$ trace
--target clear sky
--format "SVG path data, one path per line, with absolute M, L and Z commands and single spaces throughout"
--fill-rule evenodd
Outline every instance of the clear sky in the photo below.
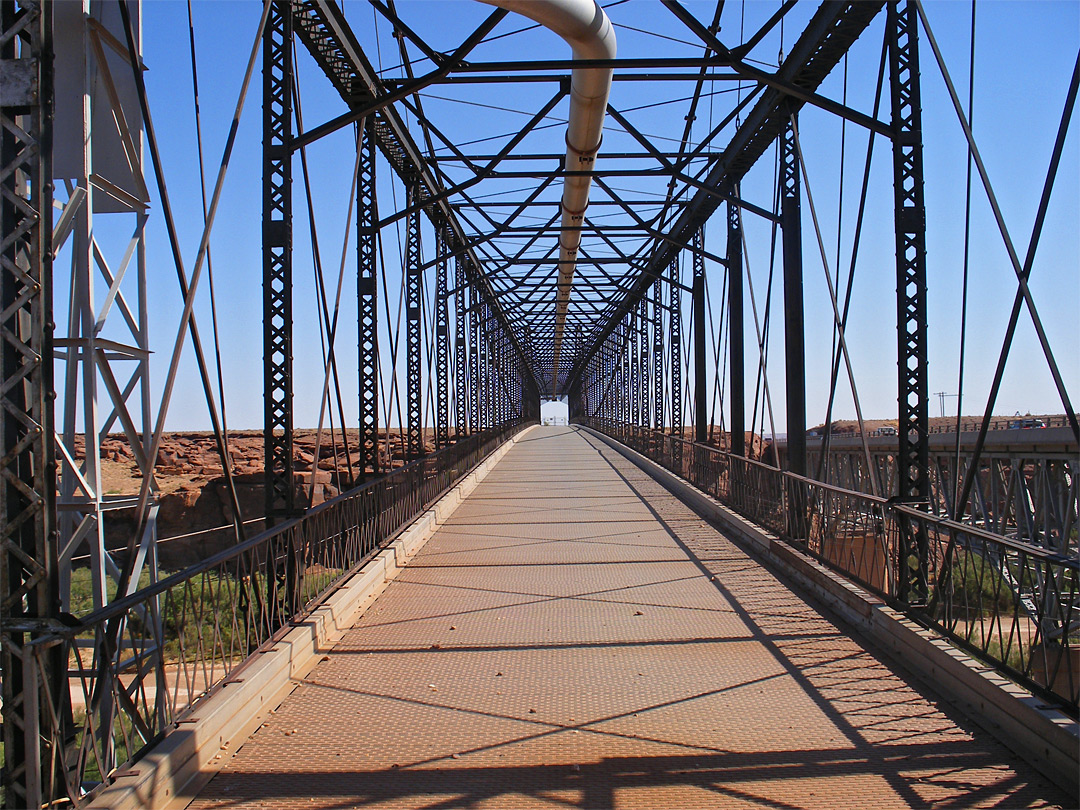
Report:
M 1080 39 L 1080 2 L 978 2 L 973 131 L 1020 256 L 1024 256 Z M 228 413 L 231 429 L 262 427 L 261 222 L 261 81 L 257 70 L 248 97 L 213 236 L 212 250 Z M 930 392 L 957 393 L 967 156 L 963 135 L 925 36 L 922 51 L 929 292 Z M 858 259 L 848 339 L 864 416 L 884 419 L 896 414 L 895 282 L 890 157 L 886 142 L 876 143 L 864 236 Z M 189 273 L 197 250 L 201 224 L 186 3 L 154 0 L 142 6 L 148 91 Z M 1031 278 L 1031 289 L 1073 402 L 1080 399 L 1077 316 L 1080 311 L 1080 153 L 1074 120 Z M 977 176 L 972 195 L 965 413 L 982 412 L 1016 287 L 1015 276 Z M 193 3 L 208 183 L 212 185 L 262 6 L 252 0 Z M 808 107 L 801 116 L 800 130 L 830 269 L 835 272 L 839 232 L 842 283 L 846 276 L 867 135 L 850 124 L 842 141 L 839 119 Z M 316 425 L 323 374 L 303 189 L 297 164 L 295 184 L 296 425 Z M 309 149 L 319 241 L 331 301 L 341 259 L 355 148 L 348 128 Z M 545 96 L 526 87 L 504 100 L 492 84 L 483 93 L 431 87 L 424 98 L 429 118 L 457 139 L 502 133 Z M 809 424 L 824 419 L 832 332 L 831 306 L 808 204 L 803 200 Z M 181 304 L 155 190 L 147 243 L 155 409 L 179 319 Z M 1028 315 L 1023 312 L 996 413 L 1062 411 Z M 681 55 L 701 52 L 691 35 L 657 2 L 634 0 L 611 7 L 621 54 Z M 438 49 L 453 49 L 491 10 L 470 0 L 399 0 L 399 13 Z M 820 90 L 837 100 L 845 94 L 850 106 L 868 113 L 872 107 L 883 24 L 882 13 Z M 926 9 L 949 70 L 966 106 L 971 5 L 963 2 L 927 2 Z M 339 347 L 346 419 L 356 419 L 354 234 L 346 250 Z M 369 57 L 390 76 L 399 75 L 396 45 L 365 1 L 346 0 L 345 11 Z M 205 429 L 209 425 L 189 344 L 167 426 L 171 429 Z M 300 82 L 305 123 L 314 124 L 344 111 L 343 104 L 300 48 Z M 546 31 L 531 31 L 485 43 L 475 54 L 486 59 L 513 58 L 538 47 L 546 58 L 568 57 L 566 45 Z M 760 314 L 769 270 L 770 226 L 747 216 L 748 262 Z M 720 38 L 738 43 L 740 21 L 751 32 L 779 3 L 729 1 Z M 783 431 L 783 330 L 771 329 L 769 375 L 777 431 Z M 765 207 L 771 207 L 774 161 L 771 150 L 747 176 L 742 196 Z M 648 133 L 680 129 L 686 103 L 649 108 L 635 114 L 634 123 Z M 399 248 L 394 226 L 383 235 L 390 291 L 380 319 L 398 318 Z M 121 250 L 130 226 L 99 215 L 95 226 L 103 243 Z M 382 164 L 379 201 L 384 215 L 403 202 L 402 190 Z M 728 109 L 725 95 L 716 94 L 698 114 L 696 138 Z M 817 4 L 795 9 L 782 35 L 788 48 Z M 212 346 L 208 291 L 204 278 L 197 313 L 207 347 Z M 707 232 L 708 249 L 723 254 L 725 219 L 719 211 Z M 636 85 L 617 82 L 611 99 L 621 110 L 635 107 Z M 553 110 L 548 149 L 560 149 L 565 104 Z M 756 338 L 747 298 L 747 370 L 754 374 Z M 835 416 L 848 419 L 855 414 L 847 385 L 841 384 Z M 708 268 L 715 318 L 720 307 L 721 267 Z M 688 2 L 687 7 L 707 23 L 714 3 Z M 779 30 L 760 46 L 774 58 L 781 45 Z M 500 35 L 525 27 L 511 16 L 494 31 Z M 779 271 L 773 289 L 775 313 L 781 308 Z M 612 133 L 604 148 L 615 149 L 620 133 Z M 842 144 L 844 176 L 842 203 L 839 186 Z M 887 96 L 880 117 L 888 121 Z M 383 357 L 391 351 L 383 334 Z

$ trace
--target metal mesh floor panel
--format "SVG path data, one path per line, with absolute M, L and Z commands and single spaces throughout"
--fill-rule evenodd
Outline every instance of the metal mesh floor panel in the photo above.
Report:
M 202 791 L 192 808 L 760 808 L 1065 807 L 1066 799 L 999 744 L 907 681 L 624 458 L 573 427 L 534 431 L 537 440 L 516 445 L 343 639 Z

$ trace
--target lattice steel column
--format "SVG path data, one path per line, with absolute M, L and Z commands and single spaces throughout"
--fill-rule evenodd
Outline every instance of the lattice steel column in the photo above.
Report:
M 746 456 L 745 437 L 745 401 L 744 341 L 743 268 L 742 256 L 743 252 L 740 209 L 733 203 L 729 203 L 727 229 L 727 259 L 729 274 L 728 309 L 729 333 L 729 398 L 731 443 L 730 450 L 733 455 Z
M 55 798 L 49 777 L 51 749 L 46 743 L 50 714 L 69 716 L 65 661 L 54 655 L 35 656 L 23 644 L 59 616 L 60 606 L 56 516 L 52 359 L 52 144 L 53 89 L 51 4 L 5 0 L 0 5 L 0 59 L 4 60 L 5 79 L 25 79 L 6 86 L 0 110 L 0 345 L 0 442 L 0 675 L 2 679 L 5 805 L 9 807 L 41 806 Z M 54 705 L 47 707 L 41 684 L 48 684 Z
M 619 325 L 619 363 L 616 381 L 616 392 L 618 396 L 616 403 L 616 420 L 622 423 L 629 421 L 630 411 L 630 387 L 626 383 L 629 378 L 630 358 L 630 313 L 626 313 Z
M 361 458 L 361 480 L 365 477 L 365 470 L 370 469 L 373 474 L 379 474 L 379 418 L 378 409 L 379 359 L 377 331 L 377 258 L 378 242 L 374 120 L 369 117 L 359 131 L 361 156 L 357 181 L 357 289 L 358 311 L 359 429 L 359 446 Z
M 263 319 L 264 341 L 264 444 L 266 521 L 270 525 L 292 517 L 296 510 L 293 476 L 292 305 L 292 199 L 291 195 L 292 87 L 292 17 L 288 0 L 273 0 L 263 36 Z
M 694 391 L 695 441 L 701 443 L 706 442 L 708 429 L 706 364 L 706 333 L 705 268 L 704 257 L 700 251 L 704 249 L 704 224 L 694 235 L 692 300 L 694 328 L 694 367 L 695 387 Z
M 487 332 L 487 310 L 486 303 L 481 302 L 478 309 L 477 316 L 478 327 L 477 331 L 478 347 L 478 376 L 477 381 L 478 397 L 478 425 L 480 430 L 485 430 L 489 427 L 488 414 L 489 387 L 488 382 L 489 348 Z
M 628 413 L 627 421 L 634 424 L 640 424 L 640 405 L 638 395 L 638 383 L 637 379 L 638 365 L 638 350 L 639 342 L 637 329 L 638 325 L 637 309 L 631 309 L 628 315 L 629 319 L 629 335 L 628 358 L 629 369 L 627 379 Z
M 459 255 L 455 260 L 455 333 L 454 337 L 455 353 L 455 386 L 456 436 L 460 438 L 469 432 L 469 414 L 470 378 L 466 347 L 468 338 L 466 318 L 468 289 L 466 267 L 467 257 Z
M 436 228 L 436 262 L 435 326 L 436 415 L 435 436 L 435 445 L 436 451 L 449 443 L 449 319 L 447 285 L 448 264 L 446 231 L 442 228 Z
M 614 331 L 605 342 L 604 347 L 601 381 L 603 389 L 600 395 L 604 398 L 603 409 L 604 418 L 610 420 L 614 418 L 612 382 L 615 371 Z
M 492 320 L 492 333 L 490 367 L 491 402 L 492 426 L 498 426 L 502 420 L 502 412 L 503 394 L 501 377 L 502 371 L 502 334 L 495 327 L 494 316 Z
M 420 210 L 416 209 L 408 215 L 406 223 L 406 238 L 403 273 L 405 281 L 406 341 L 406 411 L 407 415 L 406 438 L 407 453 L 414 459 L 423 453 L 422 431 L 423 427 L 422 398 L 422 336 L 421 332 L 422 296 Z M 418 202 L 419 195 L 417 186 L 413 184 L 408 187 L 407 206 L 412 209 Z
M 889 45 L 891 99 L 893 126 L 894 207 L 897 290 L 899 444 L 896 471 L 898 499 L 912 503 L 927 503 L 931 494 L 929 481 L 925 219 L 921 125 L 921 108 L 917 32 L 917 8 L 914 2 L 888 3 L 887 33 Z M 928 539 L 923 532 L 901 521 L 903 551 L 900 569 L 899 598 L 917 603 L 928 599 Z
M 925 501 L 929 500 L 928 401 L 926 330 L 925 216 L 916 3 L 889 2 L 888 17 L 892 117 L 895 130 L 893 149 L 897 293 L 899 433 L 898 496 L 905 501 Z
M 493 314 L 489 303 L 485 300 L 483 307 L 483 311 L 481 335 L 482 341 L 481 376 L 483 383 L 482 417 L 484 429 L 490 429 L 494 424 L 494 383 L 493 374 L 494 344 L 492 332 L 493 324 Z
M 492 385 L 494 397 L 494 423 L 498 425 L 502 424 L 504 418 L 505 390 L 504 362 L 506 345 L 505 344 L 505 335 L 498 325 L 493 309 L 492 316 L 492 325 L 495 338 L 495 363 L 493 364 Z
M 669 289 L 670 321 L 669 335 L 671 342 L 671 351 L 670 356 L 671 370 L 672 422 L 672 433 L 681 438 L 683 437 L 682 385 L 681 320 L 681 302 L 679 254 L 677 252 L 671 261 L 670 270 L 671 284 Z
M 639 426 L 648 428 L 651 424 L 649 391 L 651 382 L 650 365 L 649 327 L 650 323 L 648 312 L 648 297 L 643 295 L 639 303 L 639 351 L 638 384 L 640 409 L 639 414 Z
M 785 349 L 788 469 L 798 475 L 806 475 L 806 411 L 803 284 L 801 228 L 801 186 L 799 176 L 799 163 L 792 122 L 790 117 L 784 129 L 781 142 L 780 187 L 783 242 Z
M 652 386 L 653 400 L 652 404 L 653 412 L 653 427 L 658 430 L 664 430 L 664 370 L 663 366 L 664 352 L 663 318 L 662 303 L 662 281 L 658 278 L 653 287 L 652 313 L 653 317 L 653 353 Z
M 480 346 L 479 303 L 479 294 L 475 287 L 470 284 L 470 303 L 468 315 L 469 325 L 469 375 L 470 379 L 469 392 L 469 425 L 470 433 L 476 433 L 480 428 L 480 405 L 481 397 L 479 344 Z
M 509 382 L 508 363 L 508 344 L 505 334 L 500 331 L 499 340 L 499 360 L 497 377 L 499 397 L 499 423 L 503 425 L 508 419 L 509 391 L 507 386 Z

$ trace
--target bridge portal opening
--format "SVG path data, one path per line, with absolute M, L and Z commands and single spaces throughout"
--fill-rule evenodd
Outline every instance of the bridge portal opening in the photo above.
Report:
M 569 418 L 569 409 L 567 400 L 564 396 L 563 398 L 547 399 L 542 401 L 540 412 L 541 423 L 545 425 L 564 425 L 568 424 Z

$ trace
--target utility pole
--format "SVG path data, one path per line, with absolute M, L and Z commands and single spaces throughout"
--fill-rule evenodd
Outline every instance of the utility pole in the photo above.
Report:
M 936 392 L 933 394 L 939 398 L 940 408 L 940 414 L 943 419 L 945 416 L 945 399 L 950 397 L 954 398 L 960 396 L 957 394 L 951 394 L 944 392 Z

